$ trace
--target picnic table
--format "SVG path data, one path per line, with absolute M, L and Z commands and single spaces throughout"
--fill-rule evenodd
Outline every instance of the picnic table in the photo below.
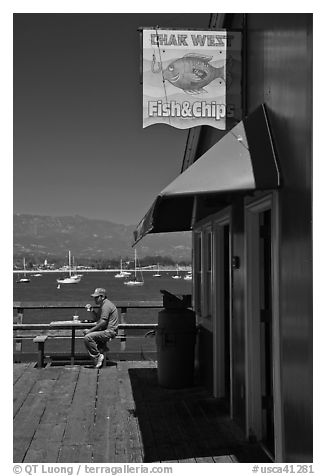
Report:
M 71 365 L 74 365 L 75 355 L 75 348 L 76 330 L 82 330 L 91 328 L 95 325 L 96 321 L 88 321 L 72 320 L 64 321 L 54 321 L 50 322 L 50 329 L 71 330 L 71 355 L 70 357 Z

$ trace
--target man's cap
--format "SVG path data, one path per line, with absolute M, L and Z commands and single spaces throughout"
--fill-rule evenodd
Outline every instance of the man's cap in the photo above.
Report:
M 103 288 L 96 288 L 93 294 L 91 294 L 92 297 L 105 296 L 106 296 L 106 290 Z

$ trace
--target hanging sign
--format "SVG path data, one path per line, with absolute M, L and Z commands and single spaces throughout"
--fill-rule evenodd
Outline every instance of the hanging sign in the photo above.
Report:
M 224 30 L 211 30 L 207 31 L 189 30 L 143 29 L 143 127 L 147 127 L 153 124 L 162 123 L 181 129 L 204 125 L 208 125 L 222 130 L 227 129 L 228 118 L 238 121 L 242 119 L 241 114 L 241 96 L 240 92 L 241 76 L 241 33 Z

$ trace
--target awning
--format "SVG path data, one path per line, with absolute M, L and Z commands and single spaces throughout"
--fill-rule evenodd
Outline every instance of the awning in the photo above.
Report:
M 280 176 L 278 168 L 270 129 L 264 105 L 261 105 L 244 120 L 240 122 L 219 141 L 165 188 L 159 194 L 153 204 L 139 224 L 134 233 L 135 244 L 148 233 L 156 233 L 178 231 L 186 231 L 191 230 L 195 196 L 212 196 L 239 191 L 273 189 L 280 185 Z

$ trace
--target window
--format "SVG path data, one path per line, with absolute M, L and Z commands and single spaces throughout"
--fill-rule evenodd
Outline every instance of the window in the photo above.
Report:
M 213 296 L 212 298 L 213 286 L 212 274 L 213 266 L 213 234 L 210 226 L 205 225 L 201 230 L 198 229 L 194 234 L 194 272 L 195 286 L 194 290 L 195 294 L 195 309 L 198 315 L 204 318 L 212 318 L 212 310 Z

